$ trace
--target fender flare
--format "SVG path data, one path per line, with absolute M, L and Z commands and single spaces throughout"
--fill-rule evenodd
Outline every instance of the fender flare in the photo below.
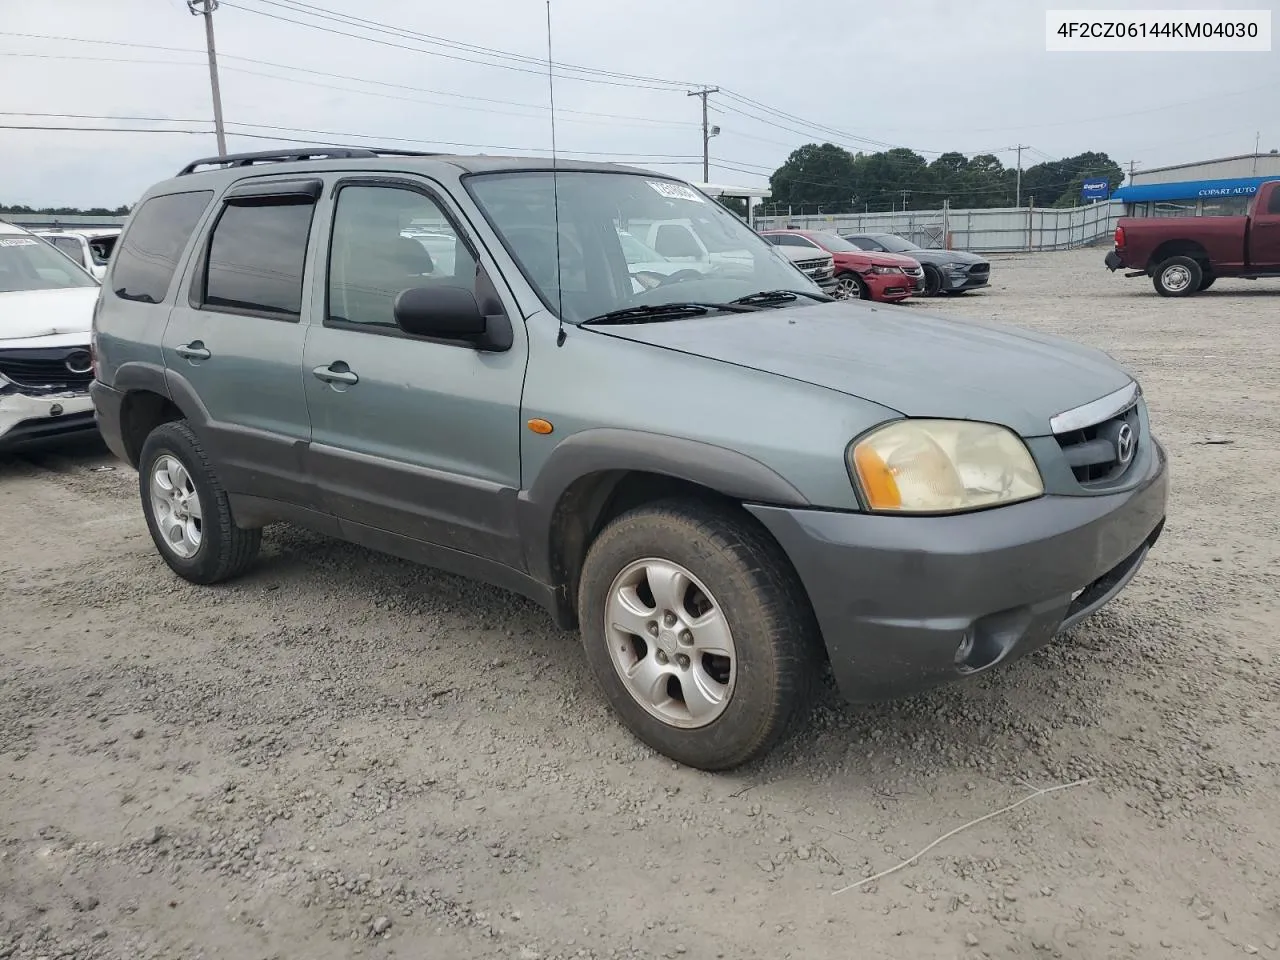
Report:
M 810 506 L 809 500 L 792 484 L 768 466 L 747 454 L 702 441 L 627 429 L 599 428 L 572 434 L 555 447 L 530 486 L 519 494 L 519 524 L 530 574 L 546 584 L 562 583 L 564 571 L 558 569 L 555 547 L 557 516 L 566 494 L 583 478 L 596 475 L 606 482 L 596 486 L 594 502 L 588 497 L 587 508 L 598 512 L 618 479 L 630 472 L 645 472 L 694 483 L 736 500 L 797 507 Z

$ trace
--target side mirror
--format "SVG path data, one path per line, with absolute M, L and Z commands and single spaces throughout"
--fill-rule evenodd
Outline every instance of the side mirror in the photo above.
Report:
M 406 289 L 398 293 L 393 304 L 393 315 L 398 326 L 408 334 L 441 339 L 475 341 L 483 339 L 488 327 L 487 319 L 471 291 L 462 287 L 441 285 Z

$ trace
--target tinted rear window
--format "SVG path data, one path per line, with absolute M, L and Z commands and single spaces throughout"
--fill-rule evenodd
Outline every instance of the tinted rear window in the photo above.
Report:
M 163 300 L 177 267 L 178 260 L 198 222 L 213 196 L 210 190 L 152 197 L 141 206 L 119 242 L 114 258 L 111 286 L 116 295 L 126 299 L 157 303 Z
M 209 252 L 204 301 L 208 307 L 297 316 L 300 312 L 303 272 L 314 204 L 227 205 L 213 231 Z

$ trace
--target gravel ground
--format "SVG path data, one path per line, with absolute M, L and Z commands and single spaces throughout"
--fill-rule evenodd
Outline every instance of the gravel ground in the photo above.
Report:
M 93 445 L 0 459 L 0 958 L 558 958 L 1003 957 L 1128 958 L 1280 956 L 1278 588 L 1280 437 L 1280 286 L 1231 280 L 1185 302 L 1158 299 L 1147 282 L 1106 274 L 1100 249 L 1067 254 L 998 258 L 989 292 L 896 308 L 998 319 L 1071 336 L 1110 351 L 1143 378 L 1154 420 L 1170 452 L 1174 490 L 1166 533 L 1141 574 L 1116 603 L 1045 650 L 981 680 L 878 708 L 848 708 L 828 695 L 805 730 L 763 763 L 727 776 L 681 769 L 640 746 L 605 712 L 574 640 L 523 599 L 284 527 L 269 531 L 261 562 L 241 581 L 200 589 L 175 579 L 156 556 L 141 519 L 133 473 Z M 1089 777 L 1094 781 L 1040 797 L 958 833 L 889 878 L 832 896 L 838 889 L 897 863 L 949 831 L 1045 787 Z

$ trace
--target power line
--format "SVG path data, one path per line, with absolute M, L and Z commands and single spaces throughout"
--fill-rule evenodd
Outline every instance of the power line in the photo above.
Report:
M 426 88 L 350 75 L 334 73 L 254 58 L 220 53 L 220 60 L 230 60 L 335 79 L 357 82 L 427 94 L 529 109 L 545 112 L 548 108 L 546 104 L 507 100 Z M 0 31 L 0 36 L 106 45 L 180 53 L 201 54 L 205 52 L 196 49 L 86 38 Z M 647 123 L 676 126 L 695 126 L 694 122 L 623 114 L 605 113 L 564 108 L 557 108 L 557 117 L 567 114 L 603 119 L 630 120 Z M 29 53 L 14 53 L 5 55 L 55 59 L 98 60 L 102 62 L 128 62 L 182 65 L 196 65 L 180 61 L 157 61 L 80 57 L 68 55 Z M 376 96 L 373 92 L 336 87 L 330 88 Z M 241 70 L 245 74 L 268 77 L 273 75 Z M 282 80 L 290 79 L 273 77 Z
M 223 0 L 223 6 L 233 9 L 331 34 L 360 40 L 384 46 L 446 59 L 529 74 L 541 75 L 545 70 L 509 63 L 489 62 L 414 46 L 374 37 L 370 37 L 300 20 L 263 10 L 259 10 Z M 615 86 L 670 91 L 671 87 L 609 79 L 577 76 L 572 74 L 556 74 L 557 78 Z
M 228 121 L 230 126 L 264 130 L 314 134 L 318 136 L 351 139 L 375 140 L 386 143 L 398 143 L 535 153 L 549 153 L 548 148 L 538 147 L 471 143 L 327 130 L 281 125 Z M 74 120 L 93 120 L 111 122 L 204 123 L 202 119 L 140 116 L 96 115 L 0 111 L 0 116 L 27 117 Z M 614 151 L 582 151 L 561 149 L 559 153 L 573 156 L 627 158 L 626 162 L 648 162 L 652 159 L 675 161 L 682 163 L 694 163 L 701 159 L 697 156 L 655 153 L 641 153 Z M 233 135 L 246 136 L 251 135 L 238 131 L 227 131 Z M 144 130 L 140 132 L 167 132 Z M 173 131 L 178 132 L 200 132 L 196 131 Z
M 541 72 L 547 63 L 543 58 L 520 54 L 496 48 L 462 42 L 332 10 L 300 0 L 256 0 L 256 2 L 331 21 L 393 35 L 411 37 L 421 42 L 531 65 Z M 556 61 L 554 68 L 620 79 L 680 87 L 697 85 L 685 80 L 672 80 L 565 63 Z

